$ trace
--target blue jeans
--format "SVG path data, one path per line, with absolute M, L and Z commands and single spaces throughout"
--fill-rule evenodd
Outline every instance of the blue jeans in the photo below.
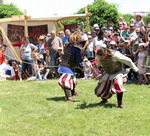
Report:
M 57 57 L 56 54 L 52 54 L 50 55 L 51 59 L 51 66 L 57 66 L 57 62 L 56 64 L 57 61 Z
M 27 71 L 28 71 L 31 76 L 32 74 L 32 62 L 34 61 L 30 60 L 22 60 L 22 75 L 25 75 L 27 69 Z

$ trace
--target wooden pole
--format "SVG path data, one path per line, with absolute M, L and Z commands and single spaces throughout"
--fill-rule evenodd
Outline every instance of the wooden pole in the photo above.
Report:
M 90 30 L 89 21 L 88 9 L 89 8 L 85 7 L 86 18 L 86 22 L 87 32 L 91 31 Z
M 56 30 L 56 35 L 58 36 L 59 31 L 58 26 L 58 22 L 56 20 L 55 24 Z
M 64 26 L 62 25 L 60 21 L 58 21 L 58 27 L 59 25 L 64 32 Z
M 0 26 L 0 30 L 5 38 L 9 46 L 17 59 L 21 64 L 22 62 L 22 60 L 21 59 L 14 48 L 7 36 L 3 28 Z
M 24 13 L 24 17 L 25 29 L 25 37 L 28 37 L 28 28 L 27 19 L 28 19 L 27 15 L 27 11 L 25 9 Z

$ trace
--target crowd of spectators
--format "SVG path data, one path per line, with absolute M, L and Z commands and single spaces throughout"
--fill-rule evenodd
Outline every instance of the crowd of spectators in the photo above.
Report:
M 41 35 L 38 39 L 37 45 L 32 44 L 27 37 L 23 37 L 21 41 L 20 52 L 22 60 L 22 64 L 19 64 L 18 61 L 13 60 L 9 60 L 7 63 L 7 58 L 5 61 L 5 53 L 6 45 L 3 44 L 3 39 L 1 35 L 0 38 L 0 76 L 3 80 L 2 75 L 8 75 L 8 73 L 12 76 L 11 80 L 19 80 L 17 79 L 24 80 L 33 77 L 32 79 L 40 81 L 44 81 L 48 78 L 58 78 L 59 76 L 57 71 L 59 64 L 61 61 L 61 56 L 63 53 L 63 48 L 69 43 L 69 39 L 70 35 L 76 31 L 80 32 L 82 36 L 82 39 L 80 44 L 82 49 L 82 54 L 81 52 L 82 58 L 81 65 L 76 69 L 78 77 L 82 77 L 84 79 L 89 79 L 93 78 L 98 79 L 102 73 L 101 69 L 97 67 L 97 63 L 95 59 L 97 50 L 102 47 L 103 47 L 118 51 L 128 57 L 132 59 L 132 60 L 137 66 L 139 70 L 138 74 L 131 70 L 128 74 L 128 82 L 131 82 L 133 80 L 138 80 L 140 84 L 149 84 L 150 82 L 149 75 L 150 77 L 150 22 L 146 25 L 143 23 L 141 15 L 136 15 L 135 18 L 131 18 L 129 25 L 125 22 L 123 17 L 120 17 L 118 23 L 118 29 L 114 28 L 113 22 L 108 22 L 108 25 L 100 28 L 98 24 L 94 24 L 91 32 L 85 32 L 78 28 L 75 30 L 71 30 L 67 29 L 64 31 L 59 31 L 58 37 L 53 29 L 50 34 L 45 35 Z M 14 68 L 14 72 L 7 72 L 3 70 L 2 74 L 1 70 L 4 64 L 3 63 L 8 64 Z M 123 67 L 128 68 L 127 65 Z

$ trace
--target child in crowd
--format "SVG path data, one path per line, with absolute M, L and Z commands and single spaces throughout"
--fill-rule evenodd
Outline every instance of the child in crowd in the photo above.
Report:
M 89 60 L 88 60 L 86 56 L 85 55 L 82 63 L 84 74 L 84 79 L 91 79 L 91 64 Z
M 136 28 L 139 28 L 144 26 L 144 21 L 143 23 L 142 16 L 140 15 L 136 15 Z
M 61 61 L 61 57 L 63 54 L 63 48 L 61 47 L 59 47 L 57 53 L 56 52 L 57 64 L 59 65 Z
M 38 66 L 39 68 L 37 72 L 38 74 L 38 78 L 39 76 L 38 81 L 42 81 L 46 80 L 48 75 L 50 71 L 46 65 L 45 60 L 44 62 L 44 58 L 42 54 L 40 54 L 38 62 Z
M 144 43 L 140 43 L 139 46 L 139 51 L 138 55 L 137 66 L 139 70 L 139 84 L 144 84 L 144 75 L 146 72 L 146 67 L 144 67 L 146 60 L 146 56 L 147 58 L 146 54 L 147 55 L 145 50 Z
M 13 62 L 11 63 L 13 68 L 15 72 L 15 80 L 22 80 L 21 77 L 21 73 L 19 64 L 15 61 L 11 61 Z
M 32 57 L 33 57 L 33 66 L 32 67 L 33 71 L 33 75 L 31 76 L 35 76 L 37 78 L 38 77 L 37 73 L 38 69 L 38 62 L 40 54 L 36 52 L 37 53 L 34 53 Z
M 100 79 L 101 75 L 102 77 L 102 72 L 97 66 L 98 62 L 97 64 L 97 61 L 94 60 L 91 64 L 92 64 L 91 73 L 91 78 L 96 79 Z

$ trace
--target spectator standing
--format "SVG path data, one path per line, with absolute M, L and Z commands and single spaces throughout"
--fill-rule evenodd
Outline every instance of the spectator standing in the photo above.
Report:
M 123 25 L 123 27 L 128 25 L 127 24 L 126 22 L 125 22 L 123 17 L 121 17 L 120 16 L 119 21 L 118 23 L 122 23 Z
M 62 41 L 58 36 L 57 38 L 56 33 L 53 29 L 51 32 L 51 38 L 48 40 L 47 45 L 49 49 L 50 63 L 51 68 L 52 66 L 51 70 L 53 74 L 54 72 L 56 78 L 58 75 L 57 71 L 58 67 L 57 69 L 58 66 L 56 62 L 57 62 L 57 55 L 58 49 L 59 47 L 63 47 Z
M 35 54 L 33 53 L 37 52 L 38 48 L 36 46 L 29 42 L 29 38 L 26 37 L 26 39 L 25 37 L 22 45 L 20 48 L 20 51 L 22 55 L 21 57 L 22 59 L 22 71 L 21 76 L 22 74 L 22 79 L 26 79 L 27 78 L 27 74 L 28 72 L 28 77 L 31 77 L 32 75 L 32 61 L 33 63 L 32 54 Z
M 129 43 L 132 49 L 132 52 L 136 52 L 138 48 L 138 37 L 136 33 L 136 28 L 134 23 L 130 23 L 129 36 L 128 34 Z M 135 53 L 134 60 L 135 62 L 137 60 L 137 56 Z
M 92 37 L 93 36 L 89 35 L 88 38 L 89 43 L 84 53 L 84 55 L 86 55 L 89 60 L 92 60 L 94 57 L 94 50 L 93 46 Z
M 69 42 L 69 38 L 71 34 L 71 33 L 69 29 L 66 29 L 65 32 L 65 36 L 62 38 L 63 46 L 66 46 Z
M 42 35 L 40 36 L 39 36 L 38 40 L 38 44 L 36 46 L 38 49 L 38 53 L 43 55 L 44 59 L 45 62 L 46 58 L 46 53 L 47 55 L 46 47 L 45 38 L 47 38 L 43 35 Z
M 65 37 L 64 31 L 59 31 L 58 35 L 59 34 L 58 38 L 59 37 L 62 41 L 63 37 Z
M 4 53 L 5 55 L 5 52 L 7 45 L 6 46 L 3 42 L 3 38 L 1 34 L 0 37 L 0 66 L 4 61 L 4 57 L 5 57 Z
M 99 48 L 102 47 L 106 47 L 105 41 L 107 40 L 104 38 L 104 32 L 102 31 L 100 31 L 97 36 L 94 40 L 93 47 L 94 45 L 94 52 L 96 53 Z
M 139 46 L 139 51 L 138 55 L 137 66 L 139 70 L 139 84 L 142 84 L 144 80 L 144 73 L 145 75 L 147 68 L 146 70 L 146 66 L 145 68 L 144 66 L 146 62 L 146 59 L 147 55 L 145 51 L 144 43 L 140 43 Z

